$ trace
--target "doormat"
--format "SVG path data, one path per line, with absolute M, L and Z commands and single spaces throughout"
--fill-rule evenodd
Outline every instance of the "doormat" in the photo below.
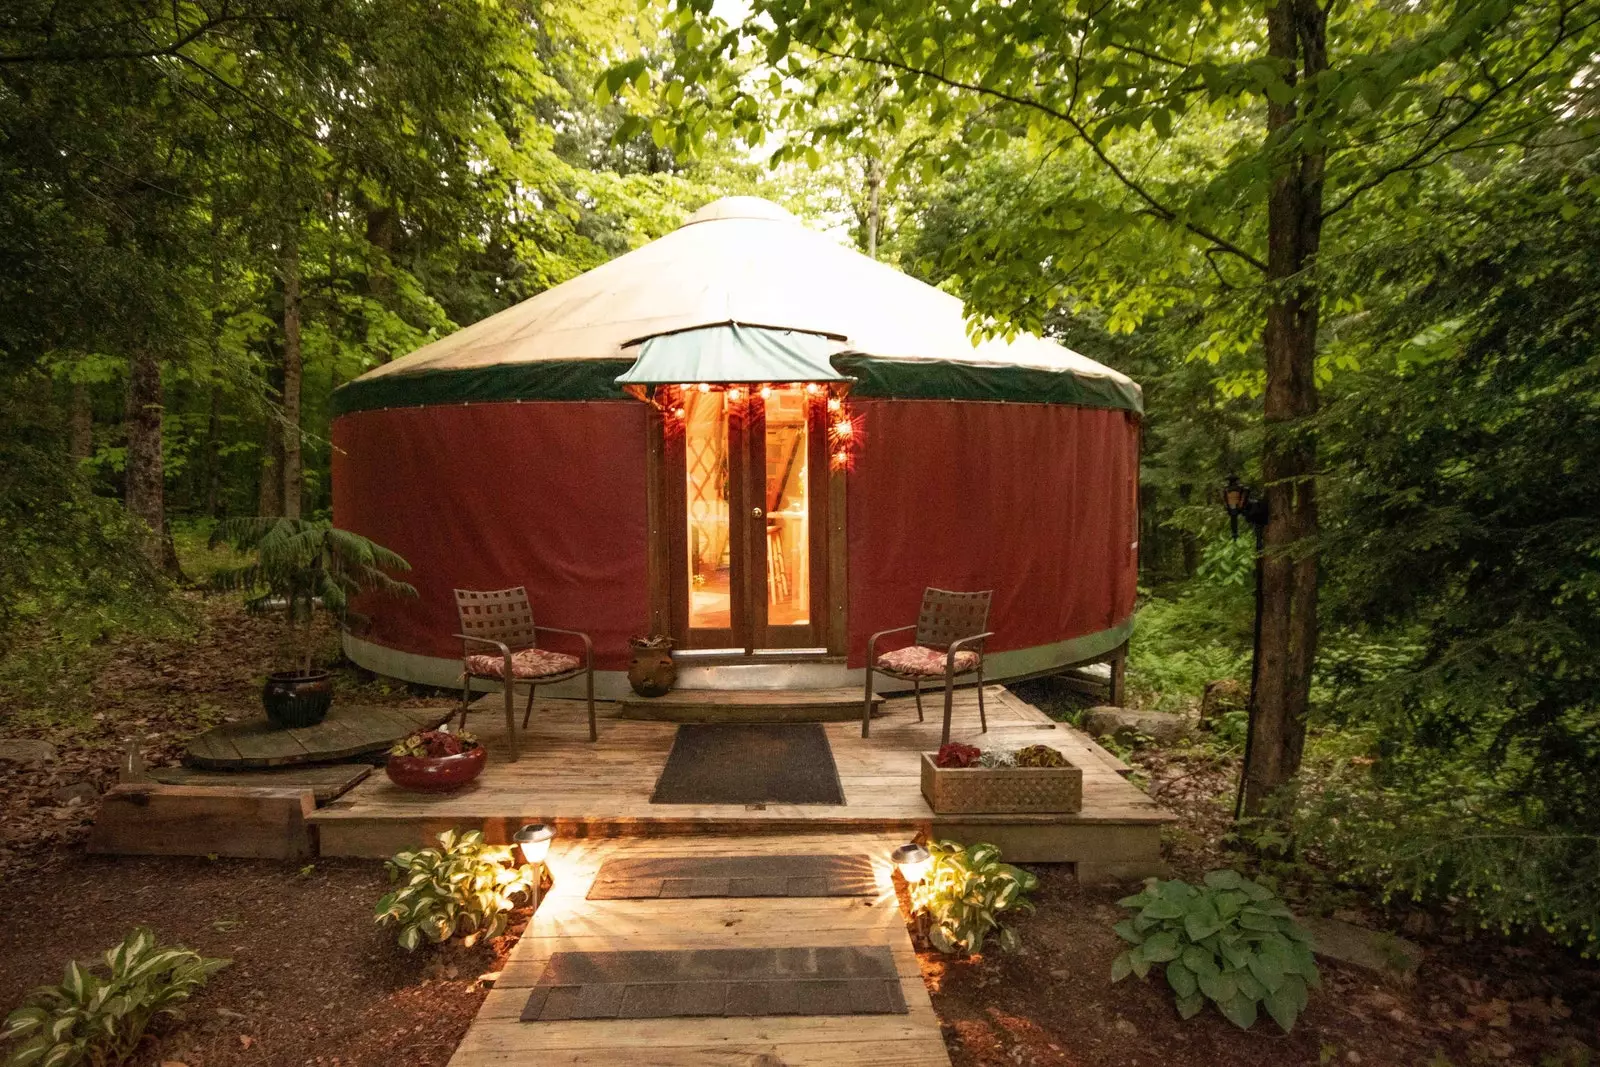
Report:
M 754 897 L 830 897 L 877 896 L 878 890 L 870 858 L 859 855 L 739 855 L 725 856 L 610 858 L 602 865 L 588 893 L 588 899 L 624 899 Z
M 632 1019 L 704 1016 L 908 1014 L 892 954 L 887 946 L 582 952 L 556 952 L 551 956 L 520 1017 L 524 1022 L 578 1019 Z
M 827 737 L 821 723 L 795 724 L 686 724 L 679 727 L 665 767 L 658 779 L 650 802 L 662 804 L 808 804 L 843 805 L 844 797 Z

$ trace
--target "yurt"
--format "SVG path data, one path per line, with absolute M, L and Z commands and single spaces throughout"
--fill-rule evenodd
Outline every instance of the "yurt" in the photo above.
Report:
M 593 639 L 599 693 L 624 693 L 633 635 L 670 635 L 681 687 L 801 689 L 860 684 L 868 635 L 915 621 L 924 589 L 993 590 L 985 671 L 999 681 L 1107 658 L 1127 642 L 1135 600 L 1141 389 L 1126 376 L 1036 335 L 973 341 L 961 300 L 847 248 L 764 199 L 734 196 L 703 207 L 673 233 L 349 382 L 334 395 L 333 520 L 405 556 L 419 597 L 369 600 L 369 628 L 346 639 L 351 659 L 383 675 L 449 687 L 461 670 L 454 590 L 526 586 L 537 624 L 586 631 Z

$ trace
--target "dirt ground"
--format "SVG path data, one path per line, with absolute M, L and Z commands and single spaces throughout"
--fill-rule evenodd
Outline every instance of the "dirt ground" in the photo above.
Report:
M 224 600 L 196 598 L 202 625 L 191 638 L 127 643 L 104 658 L 91 708 L 52 719 L 5 708 L 0 737 L 42 737 L 57 746 L 57 759 L 39 767 L 0 762 L 0 1012 L 11 1009 L 35 985 L 58 981 L 67 960 L 92 960 L 139 924 L 151 925 L 162 939 L 235 961 L 189 1003 L 184 1020 L 159 1024 L 135 1062 L 196 1067 L 323 1064 L 362 1067 L 446 1064 L 526 916 L 520 914 L 507 938 L 469 950 L 403 952 L 372 920 L 372 906 L 388 885 L 379 862 L 335 861 L 298 864 L 195 859 L 102 859 L 83 856 L 80 842 L 96 808 L 85 792 L 109 785 L 128 736 L 138 732 L 147 761 L 173 762 L 188 734 L 225 719 L 259 714 L 258 687 L 276 649 L 270 621 L 248 617 Z M 1595 1063 L 1600 1041 L 1600 970 L 1551 946 L 1469 938 L 1435 922 L 1408 933 L 1429 951 L 1414 984 L 1401 988 L 1332 964 L 1293 1034 L 1285 1037 L 1265 1018 L 1243 1033 L 1210 1009 L 1183 1023 L 1160 977 L 1110 983 L 1110 962 L 1122 947 L 1110 927 L 1123 914 L 1114 902 L 1132 889 L 1080 888 L 1066 869 L 1039 866 L 1038 912 L 1019 921 L 1024 951 L 955 961 L 923 953 L 922 965 L 956 1065 L 1177 1066 L 1358 1064 L 1410 1067 L 1580 1067 Z M 1188 878 L 1227 861 L 1220 849 L 1234 767 L 1225 754 L 1146 752 L 1134 756 L 1139 781 L 1181 817 L 1167 838 L 1169 861 Z M 430 697 L 344 672 L 338 682 L 345 700 L 412 702 Z M 1367 909 L 1369 922 L 1392 925 L 1404 917 Z

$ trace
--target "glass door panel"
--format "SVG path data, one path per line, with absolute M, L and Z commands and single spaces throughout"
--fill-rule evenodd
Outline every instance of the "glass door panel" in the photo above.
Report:
M 690 392 L 684 397 L 685 505 L 687 527 L 688 623 L 691 630 L 732 630 L 734 586 L 730 518 L 731 513 L 728 410 L 722 392 Z
M 765 560 L 768 627 L 808 626 L 811 620 L 810 563 L 810 441 L 807 396 L 802 389 L 772 389 L 764 400 L 764 494 L 766 513 Z

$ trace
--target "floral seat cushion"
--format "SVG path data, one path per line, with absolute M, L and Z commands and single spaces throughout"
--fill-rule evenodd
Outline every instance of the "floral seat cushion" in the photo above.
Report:
M 534 648 L 512 651 L 512 671 L 515 679 L 534 679 L 559 674 L 576 669 L 580 664 L 579 659 L 571 655 Z M 473 654 L 466 657 L 466 666 L 469 674 L 476 676 L 503 678 L 504 670 L 504 657 L 499 654 Z
M 926 677 L 943 677 L 946 669 L 947 651 L 925 646 L 913 645 L 885 653 L 877 658 L 876 667 L 902 674 Z M 974 650 L 962 649 L 955 652 L 954 663 L 955 673 L 959 674 L 975 670 L 979 663 L 979 654 Z

